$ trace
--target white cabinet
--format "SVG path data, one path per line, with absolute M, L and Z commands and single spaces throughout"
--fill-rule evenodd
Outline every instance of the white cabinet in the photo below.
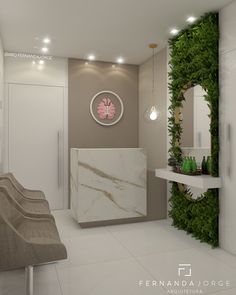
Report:
M 236 49 L 226 54 L 221 55 L 220 62 L 221 67 L 220 76 L 221 85 L 220 106 L 220 145 L 221 149 L 220 156 L 220 174 L 222 178 L 223 185 L 220 191 L 220 245 L 226 250 L 232 253 L 236 254 L 236 184 L 236 157 L 235 153 L 236 145 L 236 98 L 235 94 L 236 72 Z
M 236 86 L 236 33 L 235 29 L 236 23 L 236 3 L 235 1 L 221 11 L 220 16 L 221 33 L 220 48 L 221 52 L 220 57 L 220 126 L 220 173 L 222 181 L 222 187 L 220 190 L 220 216 L 219 220 L 220 230 L 220 246 L 227 251 L 236 254 L 236 156 L 235 152 L 236 148 L 236 96 L 235 92 Z
M 221 37 L 220 44 L 220 53 L 223 53 L 228 52 L 236 48 L 236 35 L 235 31 L 236 23 L 236 19 L 235 15 L 236 11 L 236 1 L 233 1 L 232 3 L 224 8 L 220 11 L 220 39 Z
M 71 171 L 70 176 L 71 192 L 71 207 L 74 218 L 81 224 L 83 223 L 131 218 L 141 218 L 145 217 L 147 213 L 146 180 L 146 155 L 143 149 L 139 148 L 87 149 L 79 149 L 73 148 L 71 151 Z

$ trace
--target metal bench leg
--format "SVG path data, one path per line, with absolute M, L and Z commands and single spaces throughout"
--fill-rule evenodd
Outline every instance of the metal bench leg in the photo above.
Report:
M 26 280 L 26 295 L 33 295 L 33 266 L 28 266 L 25 268 Z

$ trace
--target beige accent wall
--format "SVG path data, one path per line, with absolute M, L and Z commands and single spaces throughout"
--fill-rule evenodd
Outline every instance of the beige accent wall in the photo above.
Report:
M 154 172 L 155 168 L 164 168 L 167 164 L 167 49 L 164 49 L 155 55 L 155 95 L 156 99 L 155 104 L 157 104 L 160 112 L 160 116 L 158 120 L 150 123 L 145 121 L 143 115 L 145 111 L 151 103 L 152 79 L 152 59 L 150 59 L 140 66 L 139 71 L 139 147 L 142 147 L 146 149 L 148 158 L 148 197 L 149 219 L 159 219 L 166 218 L 167 206 L 167 196 L 166 181 L 156 178 Z
M 101 148 L 138 147 L 138 66 L 128 65 L 118 65 L 114 68 L 111 63 L 101 62 L 91 62 L 87 66 L 85 60 L 73 59 L 69 59 L 69 143 L 69 147 L 86 148 Z M 99 125 L 91 116 L 89 108 L 92 97 L 97 93 L 104 90 L 108 90 L 113 91 L 119 95 L 123 101 L 124 107 L 124 114 L 120 122 L 113 126 L 108 127 Z
M 160 52 L 156 57 L 157 61 L 156 76 L 157 103 L 161 113 L 160 119 L 155 124 L 150 124 L 144 121 L 143 114 L 149 103 L 149 99 L 151 94 L 152 80 L 152 61 L 149 60 L 141 66 L 123 65 L 113 68 L 111 63 L 99 62 L 93 62 L 86 66 L 85 60 L 69 59 L 69 147 L 88 148 L 111 147 L 143 147 L 147 150 L 148 160 L 147 191 L 148 195 L 147 200 L 147 217 L 142 220 L 153 220 L 166 218 L 167 207 L 166 182 L 155 177 L 154 172 L 154 168 L 166 167 L 167 151 L 167 122 L 166 114 L 167 90 L 167 49 Z M 124 105 L 124 115 L 120 123 L 111 127 L 107 127 L 101 126 L 94 121 L 89 112 L 89 107 L 92 97 L 98 92 L 104 90 L 110 90 L 115 92 L 122 98 Z M 140 221 L 140 219 L 129 219 L 129 220 L 105 222 L 105 224 L 111 224 Z M 86 226 L 104 225 L 104 223 L 93 223 Z
M 3 110 L 4 92 L 4 51 L 2 41 L 0 35 L 0 172 L 4 171 L 3 170 L 3 134 Z

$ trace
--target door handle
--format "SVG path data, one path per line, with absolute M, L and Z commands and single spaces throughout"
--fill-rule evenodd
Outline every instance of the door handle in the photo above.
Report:
M 58 131 L 57 138 L 57 144 L 58 142 L 57 148 L 58 146 L 58 152 L 57 150 L 58 154 L 58 188 L 62 187 L 61 186 L 61 133 L 62 132 Z
M 231 129 L 231 125 L 229 124 L 227 124 L 226 129 L 226 142 L 228 150 L 229 151 L 225 154 L 227 154 L 226 158 L 227 156 L 226 164 L 227 176 L 230 177 L 231 175 L 231 155 L 232 151 L 231 142 L 232 134 Z

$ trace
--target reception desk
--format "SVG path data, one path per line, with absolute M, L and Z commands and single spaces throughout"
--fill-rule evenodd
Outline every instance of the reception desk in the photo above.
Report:
M 71 208 L 74 217 L 80 224 L 90 222 L 125 219 L 130 218 L 141 218 L 146 216 L 146 205 L 147 201 L 146 192 L 146 155 L 144 149 L 139 148 L 95 149 L 81 149 L 71 148 L 70 177 L 70 190 Z

